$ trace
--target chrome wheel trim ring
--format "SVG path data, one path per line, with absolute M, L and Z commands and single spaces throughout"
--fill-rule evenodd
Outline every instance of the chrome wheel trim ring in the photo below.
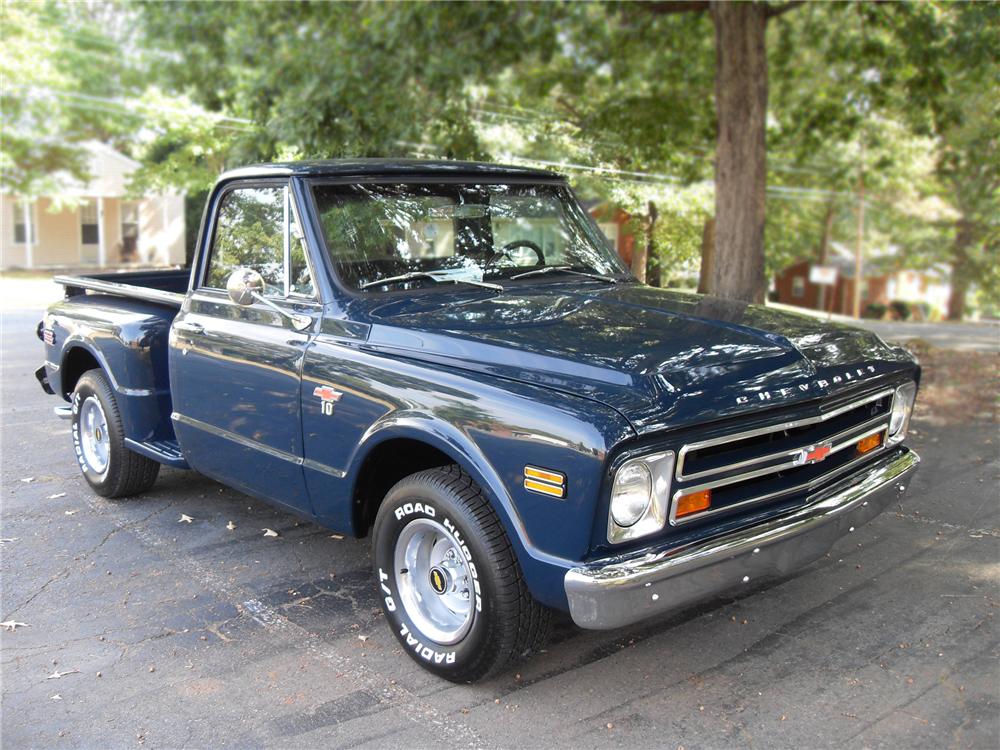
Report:
M 94 396 L 88 396 L 81 404 L 78 415 L 78 433 L 82 458 L 88 469 L 102 478 L 108 471 L 110 459 L 110 441 L 108 433 L 107 421 L 101 402 Z
M 475 599 L 473 589 L 473 580 L 468 563 L 454 535 L 440 523 L 430 518 L 419 518 L 408 523 L 400 533 L 395 543 L 394 566 L 397 589 L 405 612 L 418 630 L 425 636 L 440 645 L 451 645 L 459 641 L 468 633 L 473 621 Z

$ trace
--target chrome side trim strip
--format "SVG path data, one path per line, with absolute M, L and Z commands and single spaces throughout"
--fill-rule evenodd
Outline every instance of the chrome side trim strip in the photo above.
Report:
M 173 411 L 171 415 L 171 420 L 196 428 L 220 438 L 226 439 L 248 448 L 259 451 L 276 458 L 298 465 L 302 465 L 304 459 L 295 455 L 267 445 L 202 421 Z
M 685 475 L 683 471 L 685 458 L 688 452 L 717 445 L 728 443 L 790 429 L 824 422 L 842 414 L 880 399 L 893 393 L 895 389 L 889 388 L 844 405 L 824 414 L 776 424 L 688 444 L 682 447 L 679 452 L 676 470 L 676 477 L 678 481 L 688 481 L 705 474 L 705 472 Z M 713 474 L 726 469 L 711 470 Z M 879 415 L 884 417 L 889 415 Z
M 311 459 L 306 459 L 259 442 L 174 411 L 171 415 L 172 420 L 204 431 L 221 438 L 229 440 L 245 447 L 260 451 L 266 454 L 299 466 L 328 474 L 337 478 L 345 477 L 345 472 L 334 468 Z
M 54 282 L 63 285 L 68 288 L 84 289 L 112 295 L 138 299 L 180 308 L 185 298 L 184 294 L 114 282 L 77 276 L 60 276 L 53 277 Z
M 312 459 L 303 459 L 303 464 L 304 468 L 313 470 L 330 475 L 341 480 L 346 474 L 346 472 L 331 467 L 325 464 L 316 461 Z

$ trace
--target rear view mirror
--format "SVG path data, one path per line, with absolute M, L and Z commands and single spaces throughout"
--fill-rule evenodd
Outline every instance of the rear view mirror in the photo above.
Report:
M 313 321 L 310 316 L 291 312 L 277 305 L 263 295 L 265 287 L 264 280 L 260 273 L 252 269 L 240 268 L 233 272 L 228 278 L 226 288 L 229 297 L 236 304 L 242 306 L 249 306 L 258 302 L 291 321 L 293 327 L 298 331 L 304 331 L 312 325 Z
M 264 289 L 264 281 L 261 275 L 255 270 L 244 268 L 239 268 L 228 277 L 226 288 L 228 295 L 233 302 L 242 306 L 249 306 L 259 297 L 263 295 Z

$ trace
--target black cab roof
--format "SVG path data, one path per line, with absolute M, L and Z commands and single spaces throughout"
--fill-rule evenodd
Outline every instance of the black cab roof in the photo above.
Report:
M 517 166 L 488 163 L 445 160 L 403 159 L 336 159 L 332 160 L 311 160 L 257 164 L 231 170 L 224 173 L 219 180 L 293 176 L 316 177 L 398 177 L 437 176 L 445 178 L 499 178 L 534 179 L 548 181 L 564 181 L 564 176 L 550 171 Z

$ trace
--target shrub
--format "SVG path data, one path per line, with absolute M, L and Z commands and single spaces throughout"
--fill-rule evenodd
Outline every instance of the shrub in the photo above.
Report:
M 886 305 L 879 303 L 869 303 L 864 309 L 862 313 L 862 318 L 873 319 L 884 319 L 887 309 Z

